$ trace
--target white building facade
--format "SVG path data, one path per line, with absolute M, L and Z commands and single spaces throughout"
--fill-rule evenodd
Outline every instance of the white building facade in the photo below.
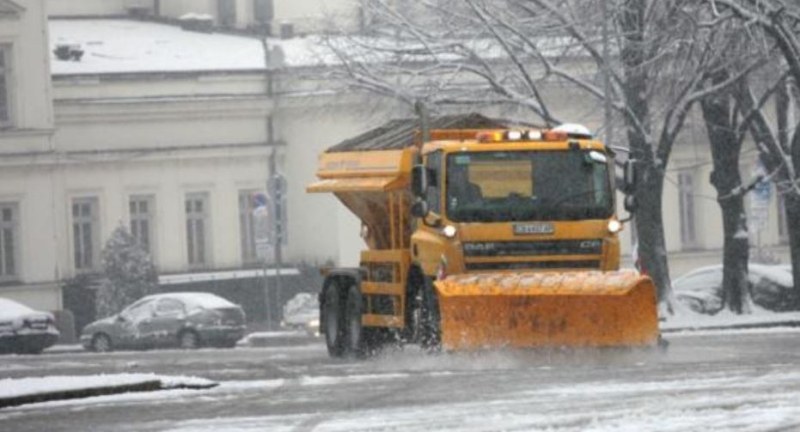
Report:
M 54 149 L 54 116 L 48 45 L 48 32 L 44 0 L 29 0 L 21 1 L 1 0 L 0 5 L 0 296 L 15 298 L 40 309 L 57 310 L 62 308 L 59 282 L 63 268 L 58 265 L 57 243 L 61 234 L 55 220 L 57 200 L 53 192 L 54 183 L 52 154 Z
M 305 187 L 314 181 L 318 154 L 329 146 L 411 112 L 394 102 L 343 91 L 335 83 L 324 80 L 317 64 L 301 53 L 302 43 L 283 43 L 285 64 L 267 74 L 260 40 L 248 37 L 182 31 L 175 25 L 119 20 L 52 20 L 48 28 L 43 1 L 0 1 L 0 123 L 0 262 L 0 295 L 18 299 L 42 310 L 62 309 L 61 287 L 66 280 L 100 272 L 100 249 L 118 224 L 128 227 L 152 255 L 162 275 L 252 268 L 262 265 L 253 244 L 252 194 L 266 191 L 271 157 L 274 153 L 276 170 L 287 178 L 284 259 L 288 263 L 355 265 L 362 243 L 359 222 L 332 196 L 305 194 Z M 708 182 L 711 166 L 704 127 L 697 123 L 682 134 L 669 167 L 664 198 L 667 244 L 673 276 L 721 260 L 722 230 L 715 192 Z M 787 262 L 786 222 L 780 218 L 779 200 L 773 195 L 765 227 L 753 239 L 761 258 Z M 593 126 L 598 110 L 580 107 L 573 120 Z M 128 7 L 133 2 L 80 2 L 91 16 L 101 6 Z M 61 60 L 52 51 L 63 44 L 82 54 Z M 747 150 L 741 166 L 746 176 L 754 168 L 754 152 Z M 53 13 L 74 9 L 50 0 Z M 631 230 L 624 231 L 624 250 L 629 251 Z

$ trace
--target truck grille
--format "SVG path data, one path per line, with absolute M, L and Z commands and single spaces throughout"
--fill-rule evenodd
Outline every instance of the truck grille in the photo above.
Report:
M 559 255 L 599 255 L 602 251 L 602 239 L 580 239 L 578 240 L 523 241 L 485 242 L 464 242 L 463 249 L 465 257 L 491 257 L 514 256 Z
M 466 262 L 466 271 L 508 270 L 522 270 L 529 269 L 533 270 L 544 269 L 599 269 L 600 265 L 600 260 L 581 260 L 577 261 L 547 261 L 525 262 Z

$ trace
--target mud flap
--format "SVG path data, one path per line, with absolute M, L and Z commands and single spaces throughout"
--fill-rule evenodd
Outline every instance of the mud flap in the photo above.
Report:
M 440 302 L 442 347 L 447 350 L 465 350 L 504 347 L 622 347 L 657 346 L 659 334 L 655 287 L 649 278 L 632 271 L 610 272 L 590 272 L 536 273 L 493 273 L 457 275 L 435 282 Z

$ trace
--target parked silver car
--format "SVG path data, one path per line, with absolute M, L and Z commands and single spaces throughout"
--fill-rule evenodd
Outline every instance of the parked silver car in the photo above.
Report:
M 306 293 L 298 293 L 283 306 L 283 317 L 281 325 L 286 328 L 303 330 L 313 336 L 319 336 L 319 302 L 316 294 Z
M 0 353 L 39 353 L 56 342 L 60 334 L 55 326 L 53 315 L 47 312 L 37 311 L 10 299 L 0 298 Z
M 165 347 L 176 347 L 190 349 L 202 346 L 233 347 L 245 332 L 245 315 L 241 307 L 213 294 L 205 293 L 181 292 L 146 296 L 130 305 L 118 314 L 93 322 L 84 328 L 81 335 L 81 342 L 85 348 L 98 352 L 103 352 L 121 348 L 142 349 Z
M 749 292 L 754 303 L 758 306 L 771 311 L 784 311 L 789 310 L 793 307 L 795 300 L 795 294 L 793 288 L 793 279 L 790 266 L 781 265 L 777 266 L 773 265 L 749 264 L 748 279 Z M 723 272 L 721 264 L 696 269 L 674 280 L 672 284 L 676 299 L 696 312 L 707 314 L 715 314 L 722 309 L 722 288 Z

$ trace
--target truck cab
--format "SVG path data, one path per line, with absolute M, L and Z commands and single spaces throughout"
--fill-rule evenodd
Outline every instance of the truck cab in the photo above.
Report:
M 621 226 L 615 215 L 614 157 L 603 144 L 586 136 L 570 138 L 566 133 L 547 133 L 509 130 L 481 132 L 473 141 L 433 141 L 422 147 L 420 164 L 413 170 L 416 203 L 413 208 L 420 221 L 411 239 L 413 258 L 418 261 L 427 275 L 438 275 L 491 271 L 546 270 L 617 270 L 619 266 L 619 233 Z

